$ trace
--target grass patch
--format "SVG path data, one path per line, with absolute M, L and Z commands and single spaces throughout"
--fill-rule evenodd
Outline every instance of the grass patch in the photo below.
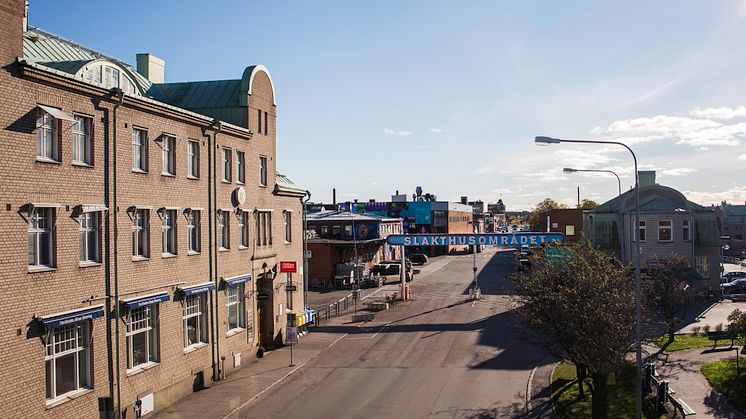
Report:
M 675 335 L 675 339 L 673 343 L 668 344 L 668 336 L 666 335 L 655 338 L 654 343 L 668 352 L 672 352 L 684 350 L 697 349 L 712 348 L 715 342 L 708 339 L 706 335 L 679 334 L 681 335 Z M 719 340 L 717 346 L 718 348 L 731 346 L 731 339 Z M 734 342 L 735 345 L 742 345 L 744 341 L 737 339 Z
M 737 376 L 736 363 L 736 358 L 730 358 L 705 364 L 701 367 L 701 371 L 713 388 L 725 396 L 732 405 L 741 412 L 746 412 L 746 379 L 745 362 L 741 358 L 741 375 Z
M 552 375 L 552 399 L 558 419 L 591 418 L 591 388 L 592 379 L 586 378 L 584 385 L 586 400 L 577 400 L 579 387 L 577 381 L 575 365 L 568 362 L 561 362 L 555 369 Z M 635 365 L 629 364 L 620 371 L 610 376 L 608 384 L 609 390 L 609 402 L 608 417 L 635 417 Z M 645 402 L 645 418 L 658 418 L 659 416 L 652 412 L 649 405 Z

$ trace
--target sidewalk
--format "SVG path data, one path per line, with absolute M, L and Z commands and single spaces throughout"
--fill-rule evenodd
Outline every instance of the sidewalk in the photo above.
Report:
M 199 417 L 209 419 L 220 419 L 228 417 L 238 417 L 238 411 L 266 391 L 280 383 L 322 352 L 333 345 L 344 336 L 337 333 L 328 333 L 315 331 L 300 338 L 299 344 L 293 346 L 293 360 L 294 366 L 290 367 L 290 347 L 286 346 L 266 353 L 262 359 L 244 360 L 244 366 L 221 381 L 210 383 L 208 387 L 201 391 L 193 393 L 156 413 L 153 418 L 167 419 Z M 339 325 L 349 321 L 349 316 L 341 316 L 324 323 L 328 325 Z
M 735 350 L 722 350 L 714 351 L 707 349 L 694 349 L 685 351 L 678 351 L 659 355 L 656 369 L 660 376 L 670 382 L 670 387 L 676 391 L 676 397 L 684 400 L 696 413 L 697 418 L 711 417 L 716 418 L 746 418 L 729 404 L 723 396 L 712 388 L 700 371 L 701 366 L 706 363 L 735 356 Z

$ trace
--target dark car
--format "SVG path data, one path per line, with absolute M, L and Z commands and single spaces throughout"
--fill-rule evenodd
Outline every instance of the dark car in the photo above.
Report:
M 737 279 L 746 278 L 746 272 L 740 271 L 734 271 L 732 272 L 725 272 L 722 276 L 724 281 L 732 281 Z
M 410 254 L 409 257 L 410 260 L 413 264 L 422 265 L 428 262 L 428 257 L 424 254 Z

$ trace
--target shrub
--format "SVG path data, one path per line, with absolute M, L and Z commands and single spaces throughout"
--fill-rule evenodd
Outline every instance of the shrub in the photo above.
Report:
M 715 331 L 718 332 L 722 332 L 723 330 L 723 323 L 720 323 L 715 326 Z
M 710 325 L 706 325 L 702 327 L 702 331 L 705 335 L 710 332 Z
M 702 326 L 693 326 L 691 329 L 693 336 L 697 336 L 700 332 L 702 328 L 700 327 Z

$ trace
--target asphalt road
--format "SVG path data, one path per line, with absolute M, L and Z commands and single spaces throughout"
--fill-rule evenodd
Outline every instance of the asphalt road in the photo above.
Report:
M 339 340 L 292 375 L 242 408 L 238 414 L 242 418 L 265 417 L 299 418 L 360 417 L 525 417 L 527 384 L 533 367 L 542 363 L 544 355 L 539 349 L 523 342 L 509 309 L 510 300 L 505 294 L 511 288 L 507 276 L 512 270 L 512 254 L 488 250 L 478 255 L 479 277 L 483 299 L 475 303 L 468 299 L 468 290 L 472 280 L 472 255 L 455 256 L 424 271 L 412 284 L 413 300 L 376 314 L 375 321 L 363 325 L 349 324 L 322 326 L 317 330 L 339 335 Z

